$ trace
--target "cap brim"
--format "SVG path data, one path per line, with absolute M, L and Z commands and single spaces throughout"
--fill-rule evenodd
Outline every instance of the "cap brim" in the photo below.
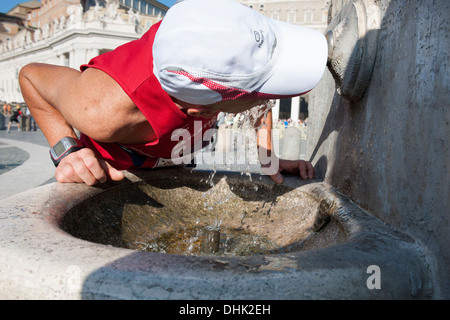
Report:
M 326 65 L 328 53 L 328 47 L 326 39 L 324 35 L 318 31 L 300 26 L 270 19 L 277 30 L 277 41 L 281 41 L 281 53 L 276 68 L 271 76 L 258 90 L 258 92 L 274 95 L 296 96 L 309 91 L 315 87 L 319 82 L 323 75 Z

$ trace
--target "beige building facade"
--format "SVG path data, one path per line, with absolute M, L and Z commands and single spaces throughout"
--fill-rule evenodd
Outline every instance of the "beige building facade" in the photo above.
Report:
M 241 0 L 240 2 L 250 7 L 268 17 L 273 19 L 300 25 L 320 31 L 324 32 L 327 26 L 328 12 L 330 4 L 330 0 L 252 0 Z
M 159 2 L 151 0 L 41 0 L 41 2 L 29 1 L 17 6 L 7 13 L 0 16 L 0 82 L 0 102 L 15 103 L 24 103 L 18 82 L 18 75 L 21 68 L 31 62 L 39 62 L 66 66 L 78 69 L 80 65 L 87 62 L 92 58 L 102 53 L 110 51 L 123 44 L 139 38 L 152 25 L 162 19 L 168 8 Z

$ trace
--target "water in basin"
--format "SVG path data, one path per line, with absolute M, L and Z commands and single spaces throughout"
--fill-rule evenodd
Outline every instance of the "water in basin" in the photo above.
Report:
M 198 172 L 188 175 L 175 176 L 170 179 L 156 179 L 111 188 L 106 191 L 86 200 L 69 211 L 61 221 L 62 228 L 74 236 L 93 242 L 132 249 L 171 254 L 237 256 L 261 254 L 273 254 L 321 248 L 342 243 L 346 238 L 346 232 L 339 222 L 332 219 L 333 203 L 326 199 L 319 199 L 300 188 L 281 186 L 253 177 L 252 181 L 239 174 L 217 174 L 213 177 L 207 173 Z

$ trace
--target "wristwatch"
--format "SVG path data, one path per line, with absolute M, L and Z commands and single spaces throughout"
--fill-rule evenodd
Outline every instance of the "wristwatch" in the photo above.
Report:
M 60 141 L 55 144 L 50 150 L 50 155 L 55 167 L 57 167 L 61 160 L 66 156 L 71 153 L 79 150 L 83 148 L 85 148 L 84 147 L 83 143 L 79 140 L 71 137 L 63 137 Z

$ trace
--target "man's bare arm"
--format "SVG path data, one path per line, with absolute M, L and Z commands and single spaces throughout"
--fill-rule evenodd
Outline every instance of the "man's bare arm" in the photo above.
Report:
M 105 83 L 91 79 L 93 73 L 85 75 L 76 70 L 70 68 L 43 64 L 31 64 L 23 67 L 19 75 L 19 81 L 24 99 L 31 113 L 51 146 L 55 145 L 63 136 L 76 137 L 73 126 L 85 133 L 99 139 L 107 139 L 111 134 L 111 128 L 102 119 L 102 112 L 107 105 L 114 97 L 113 90 L 107 88 Z M 113 180 L 123 179 L 123 174 L 105 163 L 97 159 L 92 151 L 87 149 L 82 149 L 65 157 L 55 171 L 55 176 L 59 182 L 84 182 L 90 185 L 100 182 L 104 182 L 108 176 Z M 104 100 L 100 98 L 102 94 L 106 94 Z

